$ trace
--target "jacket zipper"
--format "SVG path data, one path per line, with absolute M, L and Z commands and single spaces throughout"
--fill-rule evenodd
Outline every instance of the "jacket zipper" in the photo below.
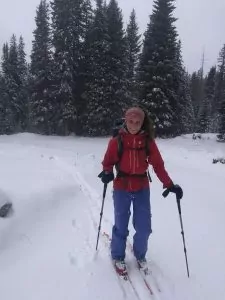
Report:
M 132 150 L 133 154 L 133 174 L 135 174 L 136 166 L 136 151 Z M 133 144 L 133 149 L 135 149 L 136 141 L 135 137 L 134 139 Z

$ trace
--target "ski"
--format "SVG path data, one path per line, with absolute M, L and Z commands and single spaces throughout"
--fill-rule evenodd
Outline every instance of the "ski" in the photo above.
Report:
M 154 295 L 154 293 L 150 283 L 149 282 L 147 277 L 149 273 L 149 270 L 141 270 L 138 265 L 137 267 L 141 276 L 148 291 L 149 291 L 150 295 Z
M 142 300 L 141 299 L 131 279 L 128 273 L 128 271 L 126 271 L 126 272 L 122 274 L 118 272 L 115 268 L 114 266 L 114 268 L 116 273 L 119 279 L 123 281 L 126 285 L 126 282 L 129 283 L 130 287 L 131 286 L 133 292 L 138 300 Z
M 122 272 L 119 271 L 114 264 L 113 262 L 113 265 L 116 272 L 120 277 L 126 281 L 128 280 L 128 274 L 127 270 L 126 270 Z
M 157 281 L 153 275 L 151 271 L 148 266 L 146 269 L 142 270 L 137 263 L 137 267 L 145 284 L 145 285 L 149 291 L 152 296 L 154 294 L 152 286 L 152 283 L 150 283 L 150 278 L 154 283 L 154 285 L 157 290 L 157 292 L 160 292 L 161 294 L 161 289 Z M 131 253 L 133 254 L 133 250 L 132 246 L 128 240 L 128 247 Z
M 114 270 L 117 276 L 119 284 L 122 290 L 125 297 L 125 298 L 129 298 L 127 294 L 128 294 L 125 288 L 127 284 L 129 284 L 133 293 L 135 296 L 137 300 L 141 300 L 141 299 L 131 279 L 127 270 L 125 271 L 127 272 L 123 273 L 122 274 L 117 271 L 115 267 L 112 258 L 111 260 L 113 267 Z M 106 232 L 102 232 L 101 234 L 105 241 L 105 244 L 107 247 L 111 240 L 110 236 Z
M 154 296 L 154 291 L 152 285 L 152 281 L 150 284 L 150 279 L 154 282 L 154 286 L 157 291 L 161 293 L 161 289 L 157 281 L 148 267 L 146 270 L 141 270 L 137 263 L 137 268 L 140 274 L 146 288 L 147 289 L 150 296 Z M 128 249 L 132 254 L 133 256 L 133 250 L 132 246 L 129 241 L 127 243 Z M 106 237 L 109 242 L 111 241 L 111 239 L 108 233 L 104 232 L 101 234 Z M 124 280 L 129 280 L 129 276 L 125 276 Z

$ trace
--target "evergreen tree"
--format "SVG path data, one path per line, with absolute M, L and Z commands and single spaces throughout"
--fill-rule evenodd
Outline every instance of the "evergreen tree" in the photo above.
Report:
M 126 33 L 126 37 L 128 46 L 128 79 L 132 80 L 133 82 L 135 79 L 136 71 L 138 63 L 140 53 L 141 45 L 141 36 L 139 33 L 139 28 L 137 24 L 135 11 L 133 8 L 132 14 L 131 12 L 129 23 L 127 27 Z
M 128 65 L 127 78 L 129 82 L 128 89 L 130 93 L 130 97 L 132 102 L 137 102 L 137 97 L 136 93 L 137 89 L 136 78 L 136 73 L 140 54 L 141 44 L 141 35 L 139 34 L 139 30 L 136 19 L 136 14 L 134 8 L 131 13 L 129 23 L 127 27 L 126 33 L 127 51 L 127 61 Z
M 203 72 L 202 68 L 195 72 L 193 73 L 191 79 L 191 97 L 193 105 L 195 117 L 195 131 L 201 131 L 201 127 L 200 123 L 201 113 L 203 111 L 202 107 L 204 106 L 205 92 L 204 88 L 205 84 L 205 80 L 203 76 Z
M 51 2 L 52 12 L 52 23 L 54 54 L 54 84 L 53 88 L 52 97 L 55 103 L 55 112 L 54 119 L 55 129 L 57 134 L 67 134 L 70 126 L 69 123 L 73 121 L 75 117 L 74 105 L 73 86 L 73 37 L 72 26 L 74 26 L 73 17 L 73 13 L 72 4 L 70 0 L 63 1 L 59 0 L 55 0 Z M 69 116 L 68 113 L 68 107 L 69 109 Z
M 0 134 L 4 134 L 5 128 L 4 129 L 5 125 L 4 119 L 5 113 L 4 96 L 3 90 L 4 90 L 3 78 L 2 77 L 1 70 L 0 72 Z
M 107 31 L 107 18 L 105 9 L 104 9 L 102 0 L 96 0 L 96 8 L 93 23 L 87 37 L 85 44 L 85 54 L 83 70 L 83 81 L 85 84 L 82 95 L 82 108 L 80 108 L 81 114 L 80 122 L 82 125 L 82 134 L 94 136 L 99 135 L 105 135 L 107 131 L 108 103 L 105 96 L 109 89 L 109 87 L 105 79 L 108 70 L 107 67 L 107 52 L 109 47 Z
M 7 129 L 6 128 L 7 126 L 6 121 L 7 117 L 6 115 L 6 111 L 8 104 L 6 101 L 6 91 L 5 84 L 4 75 L 7 71 L 7 65 L 9 50 L 8 44 L 6 42 L 3 46 L 2 51 L 2 55 L 0 73 L 0 134 L 4 134 L 7 133 Z M 2 73 L 1 71 L 2 69 Z
M 0 74 L 0 134 L 10 134 L 14 132 L 13 121 L 13 114 L 12 109 L 10 105 L 9 99 L 9 95 L 7 89 L 6 83 L 3 74 Z
M 197 121 L 197 119 L 199 113 L 199 109 L 201 101 L 201 87 L 202 89 L 201 82 L 200 73 L 199 71 L 197 72 L 193 72 L 192 76 L 191 77 L 191 97 L 194 109 L 195 117 Z
M 221 141 L 225 142 L 225 85 L 224 87 L 223 97 L 220 107 L 220 114 L 219 125 L 218 132 L 219 132 L 218 136 L 218 140 Z
M 9 51 L 8 43 L 4 43 L 6 44 L 3 44 L 2 53 L 1 63 L 0 74 L 0 134 L 2 134 L 6 133 L 6 124 L 5 120 L 6 116 L 6 108 L 7 104 L 6 102 L 6 98 L 5 89 L 6 91 L 5 84 L 4 74 L 6 74 L 7 70 L 7 66 Z
M 52 74 L 52 63 L 51 40 L 50 35 L 49 12 L 49 6 L 45 0 L 42 0 L 37 8 L 35 20 L 36 24 L 36 28 L 33 33 L 34 35 L 34 39 L 32 42 L 31 63 L 30 67 L 31 75 L 30 79 L 31 99 L 31 105 L 30 109 L 31 113 L 31 125 L 33 130 L 39 133 L 46 134 L 50 134 L 54 133 L 53 117 L 57 113 L 57 109 L 51 98 Z
M 83 22 L 84 30 L 83 28 L 84 35 L 84 39 L 86 39 L 86 37 L 92 25 L 93 21 L 93 10 L 92 5 L 90 0 L 85 0 L 83 4 L 83 18 Z
M 224 45 L 221 50 L 219 55 L 218 64 L 219 62 L 218 69 L 218 73 L 216 82 L 215 99 L 215 104 L 217 108 L 218 114 L 218 121 L 219 119 L 218 125 L 219 139 L 221 140 L 225 140 L 225 45 Z
M 127 46 L 123 24 L 122 14 L 115 0 L 110 1 L 107 6 L 105 1 L 97 0 L 94 21 L 87 38 L 85 46 L 86 52 L 85 66 L 83 74 L 85 74 L 85 87 L 82 94 L 82 101 L 83 107 L 81 120 L 85 134 L 92 135 L 103 135 L 110 134 L 114 121 L 122 115 L 122 111 L 128 104 L 128 85 L 127 72 L 128 68 L 127 57 Z
M 20 103 L 21 110 L 20 121 L 22 130 L 27 130 L 28 126 L 28 75 L 28 68 L 26 60 L 25 45 L 24 41 L 22 36 L 20 36 L 18 46 L 18 73 L 20 84 L 20 86 L 18 96 L 18 103 Z
M 5 133 L 9 133 L 18 132 L 26 129 L 26 105 L 27 101 L 25 75 L 25 59 L 24 44 L 22 36 L 19 41 L 19 45 L 17 45 L 16 35 L 12 35 L 10 42 L 10 47 L 7 43 L 3 45 L 2 67 L 1 86 L 1 106 L 2 114 L 1 119 L 2 125 L 2 129 Z
M 67 0 L 63 1 L 59 0 L 55 0 L 51 2 L 52 10 L 53 45 L 55 50 L 54 55 L 54 77 L 55 83 L 53 96 L 57 107 L 57 113 L 55 116 L 55 121 L 58 126 L 57 133 L 66 134 L 75 130 L 76 131 L 75 125 L 77 120 L 77 107 L 79 106 L 80 96 L 80 78 L 79 80 L 81 64 L 83 57 L 83 47 L 89 22 L 86 17 L 91 15 L 88 11 L 90 7 L 90 2 L 85 0 Z
M 86 122 L 87 109 L 88 109 L 85 95 L 87 94 L 86 87 L 86 83 L 90 81 L 90 72 L 89 68 L 91 59 L 90 47 L 90 34 L 93 30 L 93 21 L 94 15 L 92 6 L 90 1 L 86 0 L 82 5 L 82 13 L 81 18 L 83 26 L 82 35 L 82 39 L 81 37 L 82 42 L 80 45 L 81 48 L 80 53 L 80 58 L 78 62 L 77 69 L 77 73 L 78 75 L 74 77 L 75 83 L 75 87 L 74 91 L 75 97 L 75 105 L 77 113 L 77 116 L 75 130 L 76 134 L 79 135 L 88 134 L 85 132 Z
M 13 114 L 11 104 L 10 106 L 9 95 L 7 86 L 8 80 L 8 72 L 9 66 L 8 68 L 9 48 L 8 43 L 3 44 L 2 54 L 3 52 L 2 57 L 1 65 L 2 73 L 0 71 L 0 134 L 8 134 L 12 133 L 14 129 L 13 124 Z
M 195 118 L 193 106 L 191 97 L 190 86 L 190 77 L 188 73 L 184 70 L 183 71 L 181 78 L 182 82 L 181 80 L 180 88 L 178 94 L 179 100 L 180 98 L 179 109 L 180 111 L 178 116 L 180 125 L 179 131 L 180 135 L 182 133 L 184 134 L 193 133 L 195 124 Z
M 2 60 L 1 64 L 3 76 L 5 73 L 5 75 L 8 74 L 8 64 L 9 52 L 9 48 L 8 43 L 4 43 L 2 50 Z
M 24 110 L 23 103 L 21 103 L 21 99 L 20 94 L 22 83 L 19 71 L 18 50 L 17 42 L 15 34 L 13 35 L 10 40 L 10 44 L 8 54 L 3 52 L 3 58 L 6 59 L 3 63 L 4 86 L 5 88 L 5 97 L 8 108 L 8 111 L 10 115 L 8 126 L 12 132 L 20 132 L 23 126 L 23 122 Z
M 213 118 L 212 109 L 214 103 L 215 91 L 215 85 L 216 71 L 216 67 L 212 67 L 209 72 L 207 76 L 206 76 L 204 88 L 205 90 L 204 94 L 204 98 L 200 109 L 200 113 L 199 126 L 200 130 L 199 131 L 203 133 L 211 131 L 210 130 Z
M 178 95 L 180 80 L 178 54 L 179 44 L 177 40 L 177 32 L 174 23 L 176 20 L 173 16 L 174 8 L 175 10 L 174 0 L 155 0 L 153 6 L 153 11 L 145 35 L 142 53 L 141 55 L 138 74 L 138 79 L 140 88 L 139 93 L 140 104 L 144 106 L 149 113 L 153 120 L 156 128 L 156 134 L 162 136 L 172 136 L 178 134 L 180 125 L 178 116 L 180 111 Z
M 108 87 L 108 90 L 105 95 L 105 100 L 106 114 L 108 117 L 107 124 L 105 128 L 107 133 L 111 133 L 111 129 L 115 120 L 121 117 L 123 111 L 126 107 L 130 105 L 129 102 L 128 84 L 127 75 L 128 71 L 127 66 L 128 66 L 127 59 L 127 45 L 125 35 L 123 28 L 123 19 L 121 10 L 118 6 L 117 1 L 111 0 L 108 5 L 106 10 L 106 14 L 108 23 L 107 29 L 108 39 L 108 47 L 106 55 L 107 63 L 107 71 L 105 75 L 105 80 Z
M 218 63 L 218 73 L 216 78 L 216 82 L 215 99 L 215 104 L 218 110 L 223 97 L 223 89 L 225 78 L 225 45 L 224 45 L 221 50 L 219 54 Z
M 13 79 L 17 85 L 20 83 L 19 73 L 18 60 L 18 50 L 16 36 L 13 34 L 10 41 L 9 55 L 8 58 L 8 75 L 12 76 L 11 77 L 11 79 Z
M 18 46 L 18 73 L 20 78 L 22 82 L 26 82 L 27 74 L 27 64 L 26 60 L 25 45 L 24 40 L 22 36 L 20 36 Z
M 177 65 L 177 71 L 176 69 L 178 79 L 179 81 L 178 93 L 178 97 L 179 101 L 177 105 L 177 130 L 177 134 L 188 133 L 194 132 L 193 131 L 195 122 L 193 106 L 192 104 L 190 90 L 190 79 L 188 74 L 185 70 L 183 66 L 183 63 L 181 51 L 181 41 L 178 42 L 177 53 L 177 59 L 176 57 Z

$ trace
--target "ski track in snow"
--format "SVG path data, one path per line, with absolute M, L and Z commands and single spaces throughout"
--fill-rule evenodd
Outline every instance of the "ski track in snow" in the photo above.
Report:
M 139 273 L 139 271 L 135 265 L 135 261 L 133 256 L 131 250 L 127 252 L 128 269 L 130 272 L 131 283 L 133 286 L 134 296 L 138 299 L 144 299 L 149 298 L 157 300 L 175 300 L 172 290 L 165 278 L 161 270 L 151 261 L 150 266 L 152 272 L 152 276 L 149 276 L 149 281 L 154 294 L 149 296 L 149 291 L 146 291 L 145 284 Z M 65 172 L 71 175 L 74 179 L 79 185 L 81 190 L 86 197 L 88 201 L 89 213 L 91 217 L 92 221 L 97 233 L 98 225 L 97 219 L 99 219 L 102 199 L 95 189 L 90 186 L 79 171 L 74 167 L 72 167 L 62 159 L 58 157 L 55 157 L 55 161 L 60 168 Z M 112 228 L 112 222 L 103 215 L 101 229 L 103 229 L 104 223 L 108 224 L 108 227 Z M 124 296 L 129 299 L 131 299 L 127 294 L 127 288 L 126 291 L 123 289 Z M 131 244 L 128 240 L 128 249 L 131 248 Z M 100 242 L 105 239 L 100 235 Z M 109 248 L 109 244 L 106 243 L 105 246 Z M 121 287 L 121 280 L 119 277 L 119 283 Z M 162 291 L 160 293 L 159 290 L 161 287 Z M 106 250 L 109 252 L 109 249 Z
M 66 172 L 71 175 L 74 179 L 79 185 L 80 189 L 83 193 L 86 196 L 87 200 L 92 200 L 88 202 L 89 212 L 93 225 L 95 229 L 96 237 L 97 233 L 99 224 L 97 220 L 96 210 L 94 214 L 94 207 L 92 201 L 95 200 L 96 199 L 100 200 L 98 195 L 88 184 L 83 178 L 79 171 L 75 170 L 61 159 L 59 157 L 55 157 L 55 160 L 58 166 L 65 172 Z M 129 288 L 130 281 L 127 282 L 118 277 L 118 276 L 114 271 L 112 268 L 113 273 L 115 273 L 115 277 L 116 277 L 124 298 L 127 299 L 136 299 L 141 300 L 141 299 L 138 292 L 137 292 L 135 286 L 130 289 Z M 100 233 L 99 247 L 96 253 L 95 254 L 94 260 L 97 261 L 99 256 L 99 252 L 103 250 L 106 250 L 108 254 L 109 260 L 110 261 L 109 245 L 106 241 L 104 242 Z M 102 242 L 103 242 L 104 246 L 105 249 L 99 249 Z M 94 252 L 95 248 L 93 247 L 92 251 Z M 91 196 L 91 192 L 93 195 L 95 196 Z

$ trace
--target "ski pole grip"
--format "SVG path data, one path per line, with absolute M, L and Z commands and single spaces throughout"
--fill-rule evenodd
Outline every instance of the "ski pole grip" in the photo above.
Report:
M 167 197 L 170 191 L 168 190 L 170 189 L 167 189 L 162 193 L 163 197 Z

